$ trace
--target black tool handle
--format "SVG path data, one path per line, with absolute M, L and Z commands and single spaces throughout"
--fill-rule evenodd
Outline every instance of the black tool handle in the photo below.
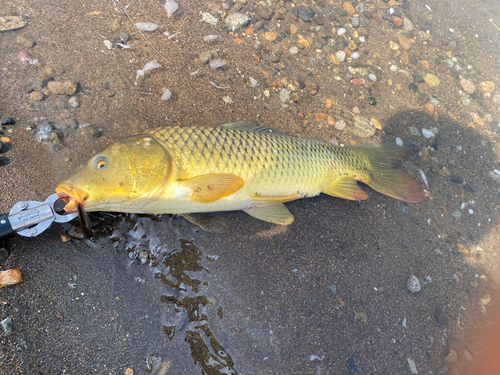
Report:
M 16 233 L 12 228 L 9 220 L 7 215 L 6 214 L 2 214 L 1 216 L 0 214 L 0 239 L 5 239 L 12 236 Z

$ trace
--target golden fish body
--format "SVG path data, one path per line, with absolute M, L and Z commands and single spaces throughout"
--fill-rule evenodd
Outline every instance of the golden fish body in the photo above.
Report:
M 55 188 L 58 195 L 67 199 L 66 210 L 73 211 L 77 201 L 83 204 L 86 211 L 116 211 L 120 212 L 180 214 L 204 212 L 242 210 L 259 219 L 281 224 L 291 224 L 293 217 L 282 203 L 290 200 L 315 196 L 322 192 L 346 199 L 361 200 L 369 197 L 356 185 L 356 180 L 362 181 L 382 193 L 411 202 L 419 202 L 423 199 L 415 180 L 404 172 L 393 169 L 393 165 L 408 155 L 408 149 L 392 145 L 365 145 L 350 147 L 337 147 L 320 141 L 297 138 L 275 132 L 252 122 L 237 122 L 214 126 L 196 126 L 192 127 L 176 126 L 155 128 L 117 142 L 90 159 L 85 167 Z

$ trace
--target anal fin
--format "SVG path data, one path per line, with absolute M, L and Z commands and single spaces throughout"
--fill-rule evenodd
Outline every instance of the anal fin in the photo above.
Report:
M 349 176 L 346 176 L 335 179 L 323 193 L 336 197 L 343 198 L 343 199 L 360 201 L 368 198 L 368 195 L 358 186 L 356 181 L 353 177 Z
M 257 219 L 269 222 L 276 224 L 286 225 L 290 225 L 294 220 L 293 216 L 285 206 L 283 203 L 268 203 L 255 206 L 244 210 L 244 212 Z
M 182 186 L 187 187 L 190 191 L 189 198 L 200 203 L 210 203 L 233 194 L 239 190 L 244 184 L 244 180 L 239 176 L 232 174 L 207 174 L 198 176 L 179 182 Z

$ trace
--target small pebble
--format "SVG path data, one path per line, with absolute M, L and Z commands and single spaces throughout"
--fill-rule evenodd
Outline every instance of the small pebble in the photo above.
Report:
M 335 295 L 337 294 L 336 291 L 337 293 L 337 288 L 336 284 L 331 284 L 329 287 L 330 292 Z
M 20 61 L 25 62 L 29 62 L 31 60 L 31 56 L 28 52 L 24 51 L 20 51 L 17 56 Z
M 469 94 L 473 94 L 475 90 L 475 85 L 469 80 L 462 78 L 460 80 L 460 85 L 464 91 L 468 93 Z
M 419 280 L 415 275 L 411 275 L 407 280 L 406 285 L 407 289 L 412 293 L 415 293 L 420 291 L 421 290 L 421 286 Z
M 440 84 L 440 80 L 434 75 L 429 73 L 424 76 L 424 77 L 425 82 L 431 87 L 435 87 L 439 85 Z
M 356 59 L 358 59 L 360 56 L 359 52 L 354 52 L 351 54 L 351 58 Z
M 474 193 L 477 189 L 477 188 L 474 183 L 470 182 L 469 182 L 465 184 L 463 188 L 467 191 L 471 193 Z
M 461 215 L 462 215 L 460 211 L 461 210 L 456 210 L 452 212 L 451 215 L 453 218 L 457 220 L 460 219 Z
M 119 36 L 120 39 L 122 43 L 126 43 L 130 40 L 130 36 L 129 34 L 122 31 L 120 31 Z
M 408 365 L 412 374 L 418 374 L 418 370 L 417 370 L 415 362 L 409 357 L 407 359 Z
M 16 37 L 16 43 L 25 48 L 31 48 L 35 45 L 35 41 L 32 37 L 20 35 Z
M 151 32 L 157 29 L 158 27 L 159 26 L 153 23 L 143 22 L 138 22 L 134 24 L 138 30 L 144 31 Z
M 421 136 L 421 134 L 419 130 L 415 127 L 409 127 L 409 131 L 411 135 L 417 136 Z
M 451 181 L 458 184 L 462 184 L 463 182 L 463 178 L 461 176 L 455 175 L 451 175 L 450 180 L 451 178 Z
M 375 74 L 370 73 L 368 76 L 369 79 L 374 82 L 377 81 L 377 78 Z
M 358 115 L 354 117 L 353 124 L 353 134 L 358 137 L 363 138 L 368 138 L 372 136 L 376 133 L 376 129 L 372 123 L 366 118 Z
M 0 124 L 1 125 L 11 125 L 15 124 L 15 120 L 11 117 L 5 117 L 1 119 Z
M 236 12 L 229 15 L 225 18 L 225 22 L 231 29 L 234 32 L 243 27 L 247 25 L 250 21 L 250 17 L 244 14 Z
M 377 105 L 377 102 L 375 98 L 371 97 L 369 97 L 368 100 L 370 105 L 375 106 L 373 105 Z
M 77 83 L 73 81 L 49 81 L 47 84 L 48 89 L 54 94 L 64 95 L 72 95 L 76 92 L 77 88 Z
M 403 18 L 403 28 L 407 31 L 411 33 L 414 27 L 412 22 L 407 18 Z
M 29 95 L 30 99 L 34 101 L 40 101 L 44 99 L 44 97 L 43 93 L 36 91 L 32 91 Z
M 221 67 L 225 65 L 225 64 L 226 63 L 219 59 L 215 59 L 210 61 L 209 64 L 210 67 L 216 69 Z
M 171 97 L 171 91 L 167 88 L 162 88 L 162 93 L 161 100 L 164 101 L 169 100 Z
M 345 61 L 346 55 L 346 53 L 344 51 L 340 50 L 335 53 L 335 55 L 340 62 L 341 62 Z
M 401 147 L 403 146 L 403 141 L 398 137 L 396 137 L 395 141 L 398 146 Z
M 428 139 L 429 138 L 431 138 L 435 136 L 435 134 L 429 130 L 424 128 L 423 127 L 422 132 L 423 136 Z
M 346 29 L 344 28 L 340 28 L 337 30 L 337 34 L 339 35 L 343 35 L 346 31 Z
M 297 54 L 299 51 L 298 47 L 294 46 L 293 46 L 289 48 L 289 53 L 293 55 Z
M 68 103 L 70 106 L 75 108 L 79 106 L 79 102 L 77 97 L 75 96 L 71 96 L 73 97 L 69 98 Z
M 218 57 L 218 54 L 216 49 L 214 49 L 200 53 L 198 57 L 202 64 L 206 64 L 211 60 Z
M 341 131 L 344 130 L 346 126 L 346 122 L 343 120 L 339 120 L 335 122 L 334 126 L 337 130 Z
M 253 77 L 249 77 L 250 83 L 252 88 L 257 88 L 255 87 L 259 86 L 259 82 L 254 78 Z

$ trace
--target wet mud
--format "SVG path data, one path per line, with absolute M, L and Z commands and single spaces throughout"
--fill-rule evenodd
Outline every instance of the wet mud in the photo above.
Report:
M 125 135 L 158 125 L 216 123 L 250 119 L 285 133 L 343 144 L 367 142 L 395 142 L 396 138 L 414 145 L 414 156 L 401 167 L 417 178 L 426 198 L 422 204 L 407 204 L 382 195 L 362 185 L 369 198 L 359 203 L 324 196 L 286 203 L 296 221 L 287 227 L 261 222 L 241 212 L 221 212 L 188 220 L 180 216 L 95 213 L 89 215 L 94 237 L 84 239 L 77 220 L 67 225 L 54 225 L 38 237 L 9 239 L 10 258 L 1 264 L 1 269 L 19 268 L 24 276 L 21 284 L 0 289 L 0 320 L 12 317 L 12 332 L 0 338 L 0 372 L 7 374 L 124 374 L 129 367 L 136 374 L 407 374 L 473 374 L 482 364 L 488 344 L 482 333 L 498 325 L 492 306 L 498 304 L 499 184 L 492 176 L 498 166 L 498 105 L 486 96 L 470 97 L 473 109 L 464 107 L 458 94 L 443 87 L 449 78 L 442 76 L 439 91 L 425 90 L 427 101 L 434 95 L 441 100 L 439 116 L 429 113 L 407 86 L 412 81 L 411 72 L 402 90 L 382 85 L 373 87 L 378 104 L 374 106 L 351 85 L 339 86 L 330 76 L 348 74 L 324 63 L 313 65 L 303 50 L 305 60 L 282 55 L 288 70 L 255 51 L 253 42 L 239 43 L 220 19 L 216 28 L 198 19 L 215 4 L 186 1 L 170 19 L 160 2 L 131 2 L 125 13 L 119 1 L 83 1 L 73 2 L 8 1 L 2 13 L 23 15 L 29 22 L 27 28 L 0 34 L 0 117 L 13 116 L 16 125 L 5 125 L 0 160 L 0 212 L 7 212 L 19 200 L 44 200 L 60 182 L 96 151 Z M 500 34 L 489 22 L 499 2 L 428 4 L 435 11 L 430 19 L 422 2 L 411 1 L 413 20 L 431 28 L 432 36 L 441 40 L 435 53 L 443 59 L 453 19 L 468 38 L 462 39 L 459 58 L 483 69 L 469 78 L 498 82 L 498 38 Z M 313 78 L 319 85 L 318 95 L 306 93 L 285 108 L 273 83 L 286 77 L 291 82 Z M 53 67 L 56 79 L 76 81 L 79 107 L 68 105 L 70 96 L 49 94 L 41 72 L 45 66 Z M 353 137 L 353 105 L 365 116 L 378 118 L 383 126 L 370 138 Z M 337 97 L 337 103 L 329 114 L 348 123 L 345 131 L 313 120 L 327 97 Z M 38 42 L 28 51 L 41 65 L 19 62 L 17 35 L 32 35 Z M 215 47 L 227 66 L 215 70 L 200 63 L 198 54 Z M 373 48 L 388 44 L 389 29 L 371 21 L 369 29 Z M 54 125 L 58 140 L 42 143 L 36 136 L 45 120 Z M 154 22 L 162 26 L 155 34 L 138 33 L 132 22 Z M 155 58 L 163 67 L 137 79 L 137 70 Z M 492 114 L 492 120 L 481 125 L 469 117 L 472 111 Z M 130 49 L 118 48 L 120 30 L 131 34 Z M 406 286 L 410 275 L 418 277 L 421 290 L 413 294 Z M 439 130 L 429 139 L 412 133 L 408 128 Z M 264 87 L 259 92 L 249 88 L 248 77 L 256 77 Z M 391 73 L 384 67 L 375 71 L 385 83 Z M 204 35 L 220 34 L 215 44 L 206 45 Z M 42 101 L 31 100 L 33 89 L 45 95 Z M 159 99 L 167 86 L 173 95 L 166 101 Z M 395 60 L 379 48 L 386 66 Z M 162 31 L 182 32 L 171 40 Z M 108 50 L 102 40 L 111 40 L 116 48 Z M 271 99 L 265 99 L 264 88 L 272 91 Z M 343 6 L 336 1 L 322 9 Z M 438 59 L 429 52 L 420 58 Z

